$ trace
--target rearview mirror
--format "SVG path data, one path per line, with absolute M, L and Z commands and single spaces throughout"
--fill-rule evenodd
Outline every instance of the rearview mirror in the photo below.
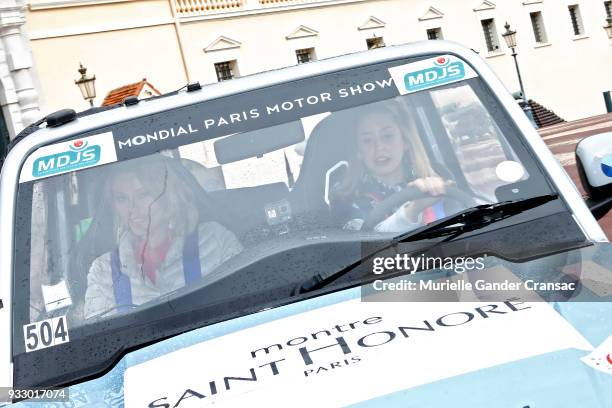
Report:
M 594 216 L 598 219 L 602 218 L 612 207 L 612 131 L 591 136 L 584 139 L 579 142 L 576 148 L 576 162 L 579 175 L 583 186 L 589 196 L 587 203 Z
M 252 157 L 260 157 L 267 153 L 299 143 L 305 140 L 304 130 L 300 121 L 291 122 L 262 129 L 248 132 L 235 134 L 218 140 L 214 142 L 214 148 L 216 157 L 219 164 L 225 164 L 234 162 Z

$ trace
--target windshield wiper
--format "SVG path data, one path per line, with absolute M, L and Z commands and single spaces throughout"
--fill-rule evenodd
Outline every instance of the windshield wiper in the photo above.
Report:
M 480 205 L 472 207 L 450 216 L 434 222 L 422 228 L 405 233 L 395 238 L 390 247 L 398 243 L 420 240 L 425 238 L 438 237 L 446 235 L 453 235 L 460 234 L 478 229 L 493 223 L 518 214 L 522 212 L 540 206 L 559 197 L 557 194 L 549 194 L 525 199 L 506 201 L 497 203 Z
M 418 229 L 402 234 L 394 238 L 387 244 L 357 261 L 343 268 L 328 275 L 319 273 L 301 284 L 297 289 L 297 293 L 307 293 L 324 287 L 353 270 L 365 261 L 400 243 L 416 241 L 429 238 L 448 237 L 426 248 L 422 252 L 427 252 L 440 243 L 449 241 L 466 232 L 473 231 L 536 207 L 558 198 L 558 194 L 548 194 L 525 199 L 507 201 L 491 204 L 480 205 L 472 207 L 450 216 L 443 218 Z

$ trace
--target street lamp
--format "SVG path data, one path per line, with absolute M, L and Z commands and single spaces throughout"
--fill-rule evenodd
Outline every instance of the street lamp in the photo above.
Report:
M 535 122 L 532 110 L 529 104 L 525 93 L 521 75 L 517 59 L 517 54 L 515 50 L 516 44 L 516 31 L 510 30 L 510 25 L 506 22 L 505 26 L 506 31 L 502 35 L 507 45 L 512 51 L 512 56 L 513 56 L 517 73 L 521 92 L 522 96 L 523 102 L 522 108 L 527 116 L 533 124 L 537 127 L 537 125 Z
M 612 39 L 612 17 L 608 17 L 606 20 L 607 24 L 603 27 L 605 30 L 609 39 Z
M 82 76 L 77 80 L 75 80 L 75 83 L 79 88 L 81 92 L 84 99 L 89 101 L 92 108 L 93 106 L 93 100 L 96 96 L 95 85 L 95 75 L 91 77 L 86 76 L 87 69 L 80 62 L 80 67 L 78 71 Z

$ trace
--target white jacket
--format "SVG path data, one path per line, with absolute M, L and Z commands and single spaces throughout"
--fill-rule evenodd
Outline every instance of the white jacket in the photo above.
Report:
M 157 272 L 155 283 L 143 274 L 141 264 L 137 263 L 135 253 L 127 233 L 119 244 L 119 258 L 121 262 L 121 272 L 129 277 L 131 286 L 132 304 L 138 305 L 148 302 L 164 294 L 179 289 L 185 285 L 182 259 L 183 247 L 183 240 L 179 239 L 172 243 L 169 249 L 165 260 Z M 113 284 L 111 264 L 111 252 L 102 255 L 94 260 L 88 274 L 88 281 L 85 299 L 85 318 L 90 318 L 102 314 L 110 316 L 117 313 Z M 242 246 L 237 239 L 234 234 L 216 222 L 208 222 L 198 225 L 199 243 L 199 251 L 201 270 L 203 276 L 209 273 L 229 258 L 242 251 Z

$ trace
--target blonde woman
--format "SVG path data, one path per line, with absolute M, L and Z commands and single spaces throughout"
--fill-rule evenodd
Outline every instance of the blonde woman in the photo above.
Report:
M 360 230 L 375 205 L 395 193 L 412 186 L 431 196 L 403 204 L 389 213 L 386 219 L 374 226 L 374 230 L 382 232 L 403 232 L 436 220 L 458 210 L 457 203 L 441 197 L 449 186 L 454 185 L 453 181 L 441 178 L 432 168 L 412 117 L 406 109 L 400 114 L 399 109 L 388 102 L 384 102 L 357 109 L 353 142 L 349 147 L 351 157 L 348 171 L 340 186 L 335 189 L 335 200 L 332 204 L 332 211 L 342 220 L 345 229 Z
M 196 205 L 197 200 L 184 175 L 178 172 L 180 164 L 174 160 L 158 155 L 113 164 L 104 189 L 104 196 L 113 214 L 116 243 L 113 249 L 94 260 L 88 273 L 85 300 L 85 318 L 124 312 L 135 306 L 148 302 L 164 294 L 195 282 L 234 255 L 242 251 L 242 247 L 234 235 L 220 224 L 212 221 L 202 222 L 202 208 Z

